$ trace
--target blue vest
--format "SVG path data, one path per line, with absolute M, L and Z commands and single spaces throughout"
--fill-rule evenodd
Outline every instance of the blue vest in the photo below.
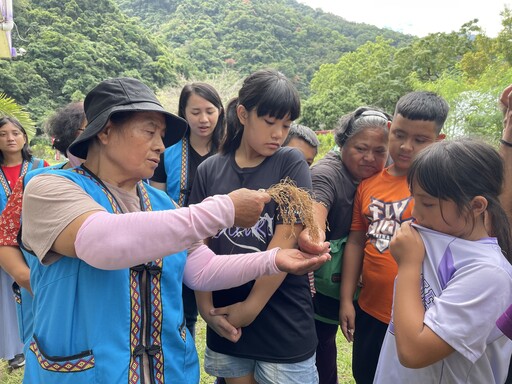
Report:
M 28 342 L 29 351 L 26 357 L 24 383 L 37 384 L 141 383 L 143 374 L 142 358 L 144 351 L 149 355 L 151 383 L 199 383 L 199 367 L 194 342 L 185 326 L 181 296 L 181 288 L 186 250 L 166 258 L 127 269 L 111 271 L 97 269 L 76 258 L 63 257 L 49 266 L 38 264 L 31 271 L 31 285 L 34 292 L 34 335 Z M 80 186 L 96 201 L 111 213 L 121 213 L 114 199 L 107 190 L 81 168 L 70 170 L 53 170 L 48 172 L 66 177 Z M 142 211 L 173 209 L 172 203 L 164 193 L 140 182 L 138 188 Z M 143 323 L 146 327 L 145 335 L 147 348 L 143 346 Z M 147 278 L 144 288 L 142 279 L 143 273 Z
M 164 153 L 164 167 L 166 172 L 167 178 L 166 184 L 167 188 L 167 194 L 181 207 L 185 206 L 188 202 L 188 195 L 186 191 L 188 184 L 188 164 L 189 150 L 190 150 L 188 137 L 185 137 L 174 145 L 167 148 Z
M 33 306 L 32 294 L 22 287 L 18 286 L 18 283 L 13 283 L 13 289 L 16 302 L 18 325 L 21 340 L 27 347 L 26 343 L 33 334 L 33 317 L 32 304 Z M 53 169 L 59 169 L 68 163 L 64 162 L 53 166 L 33 169 L 27 173 L 30 175 L 23 177 L 23 187 L 24 189 L 27 181 L 26 177 L 31 178 L 38 174 L 46 172 Z M 38 259 L 32 255 L 24 253 L 25 262 L 31 270 L 39 263 Z

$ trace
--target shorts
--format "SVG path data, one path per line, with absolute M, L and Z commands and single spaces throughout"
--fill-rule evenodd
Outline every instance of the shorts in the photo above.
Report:
M 315 355 L 301 362 L 295 363 L 273 363 L 237 357 L 215 352 L 206 346 L 204 362 L 204 368 L 207 373 L 213 376 L 230 378 L 246 376 L 253 373 L 257 382 L 261 384 L 318 384 L 318 375 L 315 363 L 316 357 Z

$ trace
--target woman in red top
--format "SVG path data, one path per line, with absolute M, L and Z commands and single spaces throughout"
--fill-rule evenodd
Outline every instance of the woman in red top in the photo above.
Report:
M 9 117 L 1 117 L 0 122 L 0 185 L 0 210 L 3 210 L 17 180 L 31 169 L 49 165 L 45 162 L 32 156 L 28 143 L 28 137 L 26 131 L 16 119 Z M 18 368 L 24 365 L 24 358 L 22 352 L 23 345 L 19 337 L 15 303 L 12 292 L 13 279 L 0 267 L 0 358 L 8 360 L 11 368 Z

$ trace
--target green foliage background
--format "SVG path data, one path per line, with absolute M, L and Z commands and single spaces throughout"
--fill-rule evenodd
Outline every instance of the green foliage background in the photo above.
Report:
M 196 80 L 208 81 L 221 89 L 225 101 L 234 96 L 243 78 L 256 69 L 270 67 L 281 70 L 296 84 L 303 98 L 303 111 L 300 122 L 314 129 L 332 129 L 340 116 L 362 105 L 376 105 L 392 113 L 396 102 L 401 95 L 412 90 L 426 89 L 436 91 L 448 100 L 451 110 L 445 129 L 450 137 L 466 134 L 480 135 L 495 140 L 501 128 L 501 116 L 496 104 L 500 91 L 512 81 L 512 17 L 508 7 L 502 11 L 502 29 L 498 37 L 488 38 L 475 20 L 470 20 L 453 33 L 436 33 L 419 38 L 365 24 L 349 22 L 340 17 L 310 8 L 293 0 L 19 0 L 14 3 L 14 17 L 18 32 L 13 33 L 13 46 L 26 48 L 27 55 L 11 60 L 0 61 L 0 92 L 16 102 L 28 115 L 27 124 L 39 126 L 51 112 L 69 102 L 82 99 L 93 85 L 108 77 L 129 76 L 141 79 L 156 90 L 166 106 L 175 112 L 174 101 L 184 83 Z M 0 99 L 0 112 L 5 101 Z

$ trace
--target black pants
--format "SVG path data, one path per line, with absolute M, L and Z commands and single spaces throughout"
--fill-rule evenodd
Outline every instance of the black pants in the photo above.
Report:
M 356 316 L 355 323 L 355 328 L 352 361 L 352 370 L 354 378 L 357 384 L 372 384 L 374 379 L 379 356 L 388 325 L 371 316 L 365 312 L 355 303 Z
M 318 344 L 316 352 L 316 364 L 319 376 L 319 384 L 338 384 L 337 371 L 337 359 L 336 336 L 338 328 L 338 324 L 329 324 L 315 319 L 315 324 L 318 341 Z

